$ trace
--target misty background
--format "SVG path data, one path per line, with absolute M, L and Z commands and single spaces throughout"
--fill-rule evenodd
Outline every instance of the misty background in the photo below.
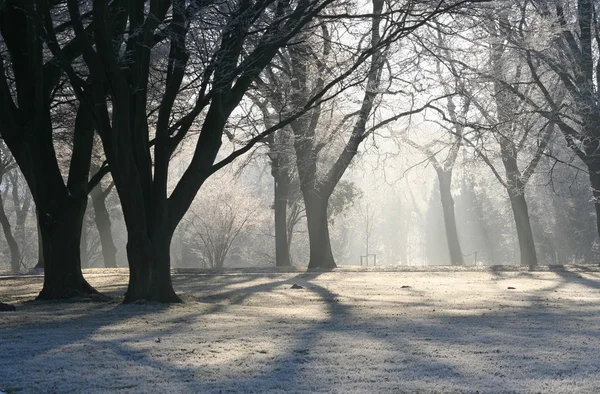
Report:
M 376 254 L 376 265 L 451 265 L 448 249 L 438 183 L 434 170 L 427 156 L 413 149 L 376 137 L 367 142 L 360 155 L 342 180 L 348 199 L 335 199 L 335 212 L 329 219 L 333 251 L 338 265 L 360 265 L 368 244 L 369 253 Z M 223 170 L 210 179 L 175 233 L 171 250 L 173 268 L 259 267 L 275 265 L 275 250 L 273 212 L 273 179 L 270 173 L 270 160 L 264 146 L 238 164 Z M 576 168 L 577 160 L 573 160 L 573 167 L 558 163 L 553 157 L 543 157 L 538 169 L 527 189 L 531 222 L 540 264 L 579 264 L 598 260 L 599 252 L 589 185 L 585 175 Z M 489 168 L 464 148 L 455 166 L 452 193 L 454 197 L 458 233 L 466 265 L 519 264 L 519 248 L 508 197 L 502 187 L 490 174 Z M 0 188 L 4 213 L 19 247 L 21 271 L 33 268 L 38 264 L 38 239 L 35 207 L 19 170 L 13 167 L 4 174 Z M 103 268 L 105 264 L 92 195 L 87 208 L 81 248 L 82 266 L 86 268 Z M 126 233 L 118 198 L 108 179 L 101 184 L 106 194 L 105 203 L 110 219 L 110 234 L 114 240 L 117 267 L 128 267 L 125 251 Z M 294 223 L 291 248 L 292 264 L 304 267 L 308 261 L 308 242 L 302 198 L 298 193 L 290 208 Z M 0 241 L 2 269 L 10 269 L 11 251 L 5 236 Z M 409 132 L 416 134 L 422 129 L 437 126 L 423 121 Z M 214 244 L 227 249 L 220 258 L 215 258 Z M 186 159 L 183 153 L 175 158 L 173 168 L 178 169 L 177 161 Z M 375 264 L 371 256 L 368 265 Z
M 555 17 L 543 12 L 544 2 L 502 1 L 463 7 L 460 1 L 439 12 L 435 2 L 421 5 L 377 1 L 357 4 L 355 24 L 333 18 L 330 24 L 309 23 L 266 65 L 231 111 L 217 138 L 213 168 L 247 145 L 248 152 L 191 187 L 196 197 L 172 234 L 168 267 L 203 268 L 276 266 L 276 218 L 282 212 L 285 230 L 281 241 L 290 255 L 277 264 L 303 266 L 313 259 L 316 266 L 355 265 L 436 265 L 575 264 L 598 261 L 599 248 L 590 175 L 595 165 L 587 127 L 586 108 L 562 74 L 552 74 L 560 66 L 578 78 L 583 71 L 576 63 L 564 61 L 564 47 L 556 43 L 575 32 L 584 51 L 584 19 L 576 20 L 576 8 L 558 4 Z M 50 209 L 38 213 L 27 183 L 6 144 L 1 142 L 0 219 L 5 237 L 0 239 L 1 269 L 21 271 L 44 267 L 38 222 L 49 228 L 57 222 Z M 109 172 L 89 193 L 81 235 L 81 267 L 127 267 L 127 233 L 119 196 Z M 76 113 L 81 112 L 66 81 L 58 89 L 50 111 L 54 155 L 67 185 L 77 125 Z M 167 197 L 181 183 L 195 154 L 209 113 L 198 111 L 163 167 L 168 172 Z M 160 69 L 172 55 L 164 42 L 150 50 L 149 82 L 146 118 L 148 138 L 157 138 L 157 114 L 165 81 Z M 199 62 L 191 64 L 180 82 L 171 110 L 173 118 L 187 112 L 197 95 Z M 190 57 L 199 61 L 209 57 L 211 47 L 200 49 L 212 39 L 199 33 L 213 29 L 202 21 L 185 31 Z M 314 227 L 314 238 L 311 242 L 306 217 L 308 199 L 315 207 L 324 201 L 327 220 Z M 282 126 L 273 126 L 309 100 L 319 88 L 326 92 L 309 112 Z M 89 176 L 104 172 L 107 162 L 100 137 L 95 137 Z M 421 12 L 410 27 L 386 15 L 386 10 L 401 15 Z M 18 70 L 10 64 L 10 41 L 1 43 L 8 79 Z M 334 260 L 326 252 L 313 256 L 310 250 L 329 249 L 325 238 L 330 237 Z M 148 152 L 147 172 L 152 175 L 156 150 Z M 331 10 L 348 10 L 349 3 L 331 5 Z M 273 127 L 277 130 L 255 141 L 256 136 Z M 219 82 L 210 78 L 207 86 L 216 87 Z M 58 11 L 49 18 L 67 18 Z M 37 175 L 28 182 L 42 182 Z M 107 108 L 117 102 L 111 97 Z M 84 71 L 84 63 L 74 65 Z M 531 61 L 532 52 L 540 59 Z

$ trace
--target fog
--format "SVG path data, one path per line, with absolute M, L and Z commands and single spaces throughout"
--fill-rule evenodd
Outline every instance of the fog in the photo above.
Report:
M 586 0 L 94 0 L 0 0 L 0 227 L 0 394 L 23 392 L 145 393 L 506 392 L 597 392 L 600 385 L 600 23 L 600 1 Z
M 375 2 L 321 5 L 331 13 L 318 23 L 307 16 L 271 47 L 262 47 L 274 37 L 254 40 L 240 33 L 238 46 L 229 46 L 224 37 L 235 17 L 211 6 L 214 23 L 194 16 L 180 33 L 181 41 L 158 34 L 156 42 L 148 43 L 136 70 L 122 48 L 105 54 L 121 67 L 114 75 L 101 73 L 90 56 L 96 44 L 91 43 L 74 64 L 60 65 L 61 76 L 47 81 L 56 90 L 36 112 L 22 107 L 29 99 L 12 40 L 1 37 L 6 113 L 22 111 L 3 128 L 1 185 L 3 238 L 0 243 L 2 269 L 25 272 L 38 267 L 63 272 L 65 258 L 76 272 L 81 267 L 123 267 L 150 264 L 152 272 L 167 272 L 171 268 L 207 268 L 291 266 L 330 269 L 337 266 L 550 265 L 589 263 L 600 258 L 596 212 L 600 212 L 595 144 L 597 127 L 587 111 L 598 111 L 597 99 L 587 102 L 586 89 L 598 93 L 591 60 L 585 73 L 565 59 L 572 55 L 565 48 L 585 25 L 560 20 L 566 14 L 577 16 L 573 6 L 556 14 L 564 34 L 559 35 L 551 17 L 532 4 L 504 2 L 461 8 L 463 4 Z M 57 30 L 57 49 L 36 35 L 50 63 L 79 31 L 66 25 Z M 35 125 L 45 137 L 26 138 L 30 126 L 18 122 L 45 113 Z M 274 24 L 267 6 L 255 15 L 258 26 Z M 579 48 L 590 47 L 595 38 L 582 35 Z M 147 83 L 140 90 L 122 82 L 136 79 Z M 165 298 L 177 299 L 169 283 L 164 283 Z M 90 76 L 90 86 L 82 86 L 78 74 Z M 147 281 L 167 276 L 148 273 Z M 97 97 L 93 109 L 88 108 L 89 97 Z M 122 104 L 130 99 L 137 103 L 135 108 Z M 590 50 L 590 59 L 597 59 L 598 53 Z
M 367 265 L 365 258 L 368 238 L 369 265 L 392 266 L 450 265 L 450 261 L 435 170 L 424 155 L 389 142 L 388 152 L 372 141 L 361 151 L 357 161 L 341 180 L 351 186 L 353 196 L 329 219 L 333 251 L 338 265 L 351 266 Z M 270 173 L 270 161 L 264 148 L 259 148 L 251 158 L 218 173 L 204 185 L 192 208 L 176 232 L 171 250 L 173 268 L 203 268 L 226 267 L 275 266 L 275 236 L 273 218 L 273 179 Z M 572 167 L 553 168 L 554 160 L 549 158 L 541 166 L 528 189 L 532 226 L 541 264 L 575 264 L 597 261 L 598 251 L 594 225 L 593 204 L 588 197 L 589 189 L 585 179 Z M 463 153 L 456 166 L 453 189 L 458 232 L 466 265 L 519 264 L 519 248 L 508 197 L 500 185 L 491 177 L 487 166 L 475 163 L 468 153 Z M 4 208 L 11 223 L 16 223 L 18 205 L 29 209 L 21 244 L 21 271 L 33 268 L 38 262 L 38 240 L 34 206 L 27 207 L 28 196 L 20 174 L 14 169 L 10 177 L 5 177 L 2 186 Z M 81 253 L 84 267 L 105 267 L 104 258 L 91 200 L 87 209 Z M 127 267 L 125 248 L 127 237 L 118 198 L 113 188 L 107 196 L 106 204 L 110 213 L 112 235 L 116 246 L 118 267 Z M 301 201 L 296 201 L 291 207 L 299 211 L 291 243 L 292 263 L 297 266 L 306 266 L 309 250 L 304 212 Z M 220 263 L 214 262 L 214 250 L 209 250 L 211 232 L 215 241 L 231 242 Z M 6 239 L 1 238 L 3 269 L 9 269 L 10 251 Z M 224 200 L 239 209 L 234 211 L 218 210 Z M 178 169 L 177 162 L 189 160 L 183 154 L 175 158 L 173 168 Z M 581 220 L 567 217 L 576 213 Z M 16 194 L 13 185 L 22 186 Z M 229 235 L 231 240 L 217 239 Z

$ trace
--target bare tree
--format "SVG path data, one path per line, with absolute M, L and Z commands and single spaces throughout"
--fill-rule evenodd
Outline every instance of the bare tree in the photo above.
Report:
M 402 2 L 390 4 L 383 19 L 384 1 L 374 0 L 369 30 L 364 39 L 368 41 L 372 50 L 368 51 L 369 66 L 354 83 L 364 82 L 363 95 L 358 110 L 348 114 L 336 125 L 322 126 L 327 122 L 322 115 L 326 107 L 319 105 L 306 114 L 294 120 L 290 125 L 293 131 L 297 165 L 307 218 L 310 247 L 309 268 L 332 268 L 336 266 L 330 243 L 327 211 L 330 197 L 355 156 L 361 143 L 376 130 L 398 119 L 422 111 L 426 106 L 402 112 L 368 126 L 368 122 L 372 121 L 376 100 L 382 94 L 381 80 L 389 48 L 396 41 L 410 34 L 436 17 L 454 8 L 456 3 L 425 2 L 418 4 L 411 2 Z M 320 34 L 306 33 L 299 37 L 296 44 L 280 54 L 279 70 L 267 69 L 259 86 L 277 114 L 285 114 L 303 106 L 308 99 L 326 83 L 328 71 L 334 68 L 329 65 L 333 58 L 339 55 L 332 47 L 331 34 L 326 24 L 320 24 Z M 338 137 L 337 131 L 346 129 L 351 124 L 350 136 L 346 139 L 341 153 L 335 157 L 331 166 L 325 169 L 320 168 L 320 157 L 333 139 Z M 319 142 L 317 127 L 329 127 L 329 137 Z M 274 90 L 274 86 L 288 86 L 289 94 Z M 360 50 L 355 56 L 364 56 Z M 408 17 L 417 14 L 416 18 Z
M 590 0 L 579 0 L 571 3 L 559 1 L 543 2 L 535 1 L 536 8 L 542 18 L 552 21 L 559 32 L 552 37 L 549 47 L 541 49 L 524 45 L 533 80 L 551 109 L 542 112 L 548 119 L 558 125 L 568 144 L 585 164 L 588 168 L 595 203 L 597 226 L 600 234 L 600 94 L 599 85 L 600 65 L 597 52 L 593 48 L 600 48 L 600 37 L 598 33 L 600 26 L 597 16 L 600 10 L 598 3 Z M 550 71 L 560 83 L 560 89 L 568 94 L 570 101 L 565 107 L 553 94 L 554 90 L 548 79 L 543 76 L 538 61 Z
M 151 1 L 147 15 L 144 2 L 128 2 L 124 9 L 113 3 L 95 2 L 91 8 L 75 0 L 67 0 L 72 29 L 81 47 L 84 61 L 89 73 L 89 84 L 66 62 L 62 63 L 81 102 L 91 110 L 121 202 L 128 233 L 127 253 L 130 266 L 130 280 L 125 302 L 144 299 L 178 302 L 170 280 L 170 243 L 173 233 L 202 185 L 209 176 L 247 151 L 258 141 L 274 130 L 267 130 L 215 165 L 227 121 L 257 76 L 279 50 L 333 0 L 301 1 L 293 4 L 267 1 L 251 2 L 245 1 L 215 2 Z M 192 128 L 198 125 L 200 130 L 195 151 L 187 169 L 171 194 L 167 198 L 167 183 L 170 159 L 175 149 Z M 156 110 L 157 116 L 152 139 L 148 117 L 148 86 L 155 83 L 154 92 L 163 90 Z M 150 73 L 153 53 L 168 53 L 161 81 L 153 81 Z M 51 16 L 45 11 L 47 44 L 57 56 L 61 56 L 62 49 L 57 46 Z M 192 80 L 194 96 L 179 96 L 182 86 Z M 126 56 L 121 56 L 120 48 L 125 50 Z M 91 18 L 88 24 L 84 14 Z
M 105 187 L 100 183 L 90 191 L 90 194 L 94 211 L 94 221 L 97 228 L 102 249 L 103 263 L 106 268 L 117 268 L 116 256 L 117 252 L 114 242 L 111 229 L 112 225 L 106 201 L 112 191 L 115 183 L 111 182 Z M 93 163 L 90 170 L 94 173 L 101 171 L 101 167 Z
M 598 18 L 599 4 L 590 0 L 580 0 L 569 2 L 559 0 L 543 1 L 507 1 L 513 13 L 519 14 L 518 23 L 511 23 L 506 17 L 507 13 L 498 15 L 499 33 L 504 41 L 512 48 L 521 52 L 529 72 L 529 84 L 534 86 L 536 93 L 542 100 L 534 100 L 520 92 L 516 87 L 499 80 L 495 81 L 525 102 L 560 129 L 568 145 L 587 167 L 596 210 L 596 224 L 600 235 L 600 141 L 600 104 L 597 75 L 600 68 L 598 61 L 598 52 L 593 48 L 600 48 L 600 35 L 593 33 L 599 30 Z
M 541 107 L 530 83 L 530 75 L 527 71 L 527 62 L 503 35 L 502 30 L 511 24 L 509 20 L 510 7 L 501 7 L 484 12 L 483 28 L 476 27 L 478 20 L 472 25 L 470 33 L 462 36 L 463 44 L 468 46 L 473 53 L 469 57 L 457 57 L 438 34 L 440 57 L 456 82 L 457 94 L 469 103 L 473 111 L 464 113 L 460 120 L 449 106 L 448 111 L 438 110 L 444 121 L 461 128 L 459 134 L 467 146 L 486 164 L 503 187 L 507 190 L 513 214 L 519 246 L 521 265 L 535 266 L 538 262 L 525 194 L 525 187 L 536 170 L 554 130 L 554 124 L 545 120 L 536 110 Z M 500 159 L 504 170 L 504 176 L 497 168 L 496 158 Z M 530 156 L 525 165 L 521 164 L 524 155 Z M 471 130 L 467 135 L 465 127 Z M 499 148 L 499 154 L 493 145 Z M 516 17 L 524 17 L 517 13 Z
M 452 194 L 452 179 L 453 171 L 462 144 L 462 140 L 465 129 L 463 124 L 470 109 L 470 100 L 459 95 L 452 97 L 460 92 L 463 84 L 456 77 L 447 82 L 443 68 L 443 64 L 449 67 L 451 76 L 457 75 L 456 67 L 452 62 L 451 52 L 441 33 L 441 26 L 436 23 L 436 30 L 438 51 L 436 51 L 434 60 L 435 68 L 434 84 L 440 84 L 446 98 L 446 104 L 445 108 L 446 116 L 451 120 L 450 124 L 439 123 L 450 141 L 433 141 L 425 145 L 417 143 L 406 134 L 400 133 L 402 141 L 424 154 L 431 163 L 437 176 L 444 220 L 445 231 L 451 265 L 464 265 L 464 260 L 457 229 L 454 201 Z M 455 101 L 461 100 L 458 109 Z M 443 63 L 440 58 L 446 59 Z M 438 158 L 445 155 L 445 158 Z
M 53 114 L 61 106 L 73 106 L 62 101 L 60 91 L 66 89 L 59 62 L 72 63 L 80 54 L 77 41 L 68 35 L 61 37 L 62 52 L 59 59 L 51 57 L 44 44 L 46 32 L 40 16 L 53 12 L 61 22 L 64 15 L 61 7 L 42 2 L 8 0 L 0 3 L 0 113 L 3 123 L 1 132 L 3 139 L 13 156 L 27 182 L 37 209 L 44 264 L 44 284 L 38 298 L 43 299 L 66 298 L 83 294 L 98 293 L 87 282 L 81 273 L 79 242 L 87 198 L 90 155 L 94 131 L 91 113 L 84 106 L 80 106 L 72 120 L 74 126 L 72 149 L 65 179 L 53 140 L 54 136 Z M 69 24 L 58 22 L 56 31 L 64 31 Z
M 17 272 L 20 270 L 21 262 L 21 255 L 18 244 L 13 234 L 10 222 L 5 210 L 4 201 L 5 196 L 0 195 L 0 222 L 7 242 L 9 247 L 11 259 L 10 264 L 12 272 Z M 0 147 L 0 184 L 4 183 L 7 174 L 15 169 L 16 165 L 13 159 L 7 151 L 7 150 L 3 143 Z M 5 190 L 8 190 L 7 186 L 5 184 Z
M 188 239 L 193 245 L 193 249 L 207 268 L 223 268 L 226 259 L 231 248 L 241 231 L 247 227 L 251 218 L 256 215 L 257 208 L 247 195 L 240 193 L 239 188 L 225 190 L 221 187 L 219 191 L 213 189 L 213 193 L 204 193 L 204 198 L 197 204 L 192 206 L 186 217 L 186 221 L 190 224 L 188 228 Z
M 406 143 L 426 155 L 436 172 L 438 181 L 444 219 L 444 225 L 451 264 L 456 265 L 464 265 L 463 254 L 460 245 L 456 223 L 456 219 L 454 205 L 454 200 L 451 192 L 453 168 L 459 152 L 462 141 L 462 133 L 461 126 L 458 126 L 454 132 L 454 140 L 445 159 L 441 160 L 436 157 L 440 152 L 433 149 L 437 142 L 426 145 L 419 144 L 407 137 L 403 138 Z M 448 97 L 450 109 L 454 105 L 452 99 Z M 450 113 L 454 112 L 453 108 L 449 110 Z

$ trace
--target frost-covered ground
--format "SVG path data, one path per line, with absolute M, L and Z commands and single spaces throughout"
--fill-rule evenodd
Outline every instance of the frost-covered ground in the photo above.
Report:
M 597 268 L 572 266 L 536 271 L 497 269 L 342 269 L 326 273 L 244 271 L 204 274 L 183 271 L 173 277 L 176 288 L 186 302 L 180 305 L 120 305 L 118 300 L 108 303 L 82 302 L 61 304 L 29 302 L 41 288 L 41 277 L 0 278 L 0 301 L 14 303 L 19 311 L 0 313 L 0 390 L 9 393 L 296 393 L 333 392 L 356 393 L 423 392 L 486 392 L 600 393 L 600 273 Z M 125 270 L 92 270 L 85 272 L 91 283 L 103 292 L 118 298 L 124 291 L 127 276 Z M 296 283 L 304 289 L 290 289 Z

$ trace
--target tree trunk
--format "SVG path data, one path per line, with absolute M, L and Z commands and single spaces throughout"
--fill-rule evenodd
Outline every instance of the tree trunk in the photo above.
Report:
M 596 224 L 598 233 L 600 236 L 600 170 L 593 166 L 588 165 L 589 175 L 590 181 L 592 188 L 594 205 L 596 214 Z
M 274 204 L 276 256 L 276 267 L 287 267 L 291 265 L 287 229 L 287 198 L 289 186 L 283 176 L 278 174 L 279 169 L 275 167 L 273 169 L 273 174 L 275 182 L 274 189 Z M 274 162 L 272 166 L 277 166 Z
M 133 149 L 124 135 L 129 136 L 138 129 L 130 129 L 128 107 L 117 116 L 117 110 L 114 116 L 113 131 L 115 135 L 101 133 L 103 146 L 121 204 L 128 235 L 126 250 L 130 272 L 129 284 L 123 303 L 130 303 L 141 300 L 170 303 L 182 301 L 173 290 L 170 274 L 170 244 L 175 228 L 172 224 L 167 207 L 166 183 L 168 171 L 168 156 L 155 148 L 154 173 L 154 183 L 152 183 L 152 173 L 148 158 L 137 158 L 131 153 Z
M 172 303 L 181 302 L 181 300 L 176 294 L 172 285 L 170 269 L 170 246 L 172 234 L 163 229 L 162 231 L 156 231 L 152 241 L 148 238 L 140 240 L 136 240 L 130 236 L 127 245 L 127 252 L 130 270 L 130 276 L 128 289 L 123 302 L 129 303 L 141 300 Z
M 520 264 L 532 267 L 536 266 L 538 264 L 534 240 L 526 201 L 524 192 L 521 188 L 519 191 L 513 191 L 509 190 L 509 196 L 514 217 L 517 232 L 520 254 Z
M 38 299 L 66 298 L 84 293 L 97 293 L 85 280 L 81 272 L 80 247 L 81 228 L 87 202 L 87 187 L 94 132 L 93 120 L 85 105 L 80 105 L 75 120 L 70 163 L 67 184 L 54 148 L 52 113 L 54 88 L 61 81 L 60 68 L 56 66 L 55 59 L 49 59 L 44 51 L 44 37 L 41 23 L 31 15 L 43 13 L 44 5 L 11 1 L 2 3 L 3 20 L 12 22 L 2 24 L 2 35 L 4 47 L 9 52 L 12 65 L 15 101 L 12 105 L 9 90 L 0 88 L 0 109 L 2 121 L 2 137 L 19 167 L 28 185 L 39 213 L 38 218 L 43 246 L 44 264 L 44 284 Z M 1 85 L 7 86 L 3 76 Z
M 451 263 L 453 265 L 464 265 L 464 261 L 462 251 L 460 246 L 456 224 L 454 205 L 454 201 L 451 192 L 451 186 L 452 172 L 450 171 L 436 170 L 438 177 L 441 200 L 443 210 L 445 230 Z
M 88 237 L 87 224 L 84 215 L 84 219 L 82 223 L 82 228 L 80 240 L 80 244 L 81 266 L 83 268 L 88 268 L 90 264 L 90 258 L 88 248 L 89 248 L 88 241 Z
M 24 200 L 21 205 L 18 181 L 19 177 L 17 173 L 11 176 L 13 201 L 16 212 L 15 235 L 18 242 L 22 245 L 26 245 L 25 225 L 29 213 L 32 197 L 29 191 L 25 189 L 22 193 L 25 193 Z
M 304 194 L 310 249 L 310 257 L 308 267 L 310 269 L 319 269 L 317 268 L 331 269 L 336 268 L 336 264 L 332 252 L 328 227 L 328 217 L 327 212 L 328 198 L 323 196 L 315 191 L 309 195 Z
M 94 218 L 96 226 L 98 230 L 101 244 L 104 263 L 105 268 L 117 268 L 116 256 L 117 252 L 113 239 L 111 229 L 111 221 L 109 213 L 106 206 L 106 195 L 99 183 L 99 185 L 90 192 L 94 211 Z
M 40 226 L 39 223 L 39 217 L 36 209 L 37 234 L 38 242 L 38 261 L 35 267 L 37 269 L 44 269 L 44 255 L 43 244 Z
M 136 165 L 132 162 L 127 163 L 131 158 L 124 155 L 119 157 L 123 165 L 120 170 L 112 172 L 113 177 L 121 202 L 128 233 L 127 254 L 130 271 L 130 280 L 124 303 L 129 303 L 141 300 L 170 303 L 182 302 L 176 294 L 172 286 L 170 267 L 170 245 L 175 228 L 171 226 L 168 210 L 166 206 L 166 186 L 160 187 L 157 183 L 156 179 L 163 179 L 162 185 L 166 185 L 166 174 L 169 166 L 161 159 L 161 155 L 155 154 L 155 188 L 163 192 L 162 199 L 157 199 L 153 201 L 149 194 L 144 192 L 142 184 L 131 175 L 138 173 L 137 169 L 131 170 Z
M 47 217 L 38 217 L 43 249 L 45 275 L 43 287 L 37 299 L 64 299 L 79 296 L 85 294 L 99 294 L 94 288 L 90 286 L 81 273 L 80 241 L 87 200 L 87 196 L 71 202 L 57 218 Z
M 128 288 L 125 296 L 124 303 L 129 303 L 141 300 L 149 300 L 152 294 L 151 283 L 151 277 L 154 276 L 150 273 L 152 266 L 152 261 L 155 257 L 153 254 L 152 246 L 148 239 L 137 240 L 130 234 L 128 238 L 127 247 L 126 245 L 130 274 Z
M 2 227 L 6 240 L 8 244 L 11 256 L 11 261 L 10 263 L 12 272 L 18 272 L 20 269 L 21 257 L 18 244 L 15 239 L 12 233 L 11 228 L 10 222 L 5 212 L 2 198 L 0 196 L 0 223 Z

